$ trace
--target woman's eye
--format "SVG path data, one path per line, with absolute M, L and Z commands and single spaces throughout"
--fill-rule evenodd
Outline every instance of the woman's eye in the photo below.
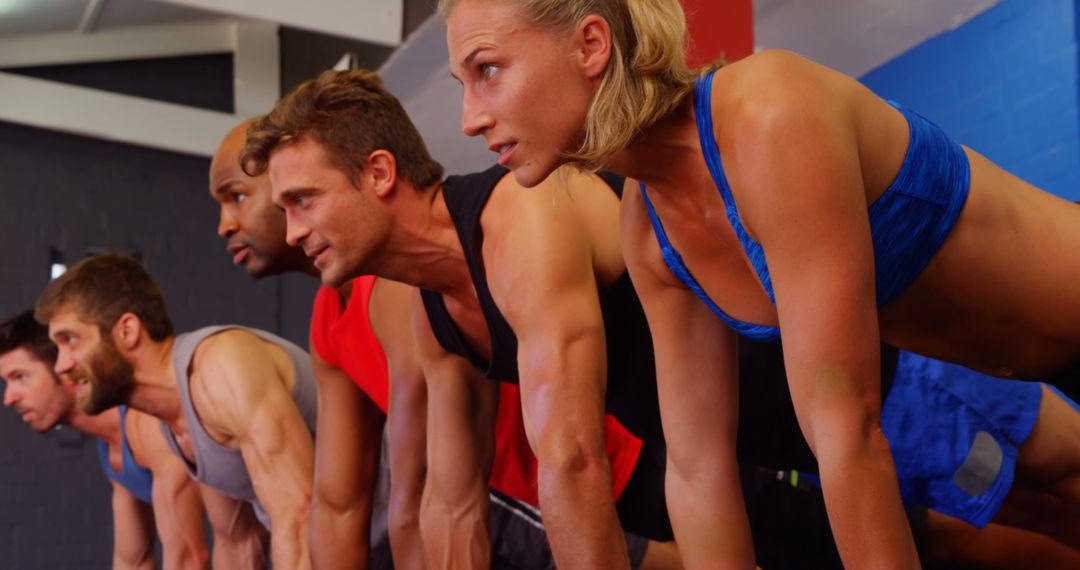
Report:
M 498 69 L 497 65 L 491 64 L 481 64 L 479 67 L 481 73 L 485 79 L 492 79 L 496 73 Z
M 244 201 L 247 197 L 247 195 L 239 193 L 233 193 L 233 202 L 236 203 L 240 203 Z

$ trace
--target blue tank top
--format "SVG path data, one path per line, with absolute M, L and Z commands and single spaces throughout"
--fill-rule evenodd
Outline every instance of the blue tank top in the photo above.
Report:
M 966 200 L 970 184 L 970 166 L 962 148 L 926 118 L 889 100 L 908 120 L 910 137 L 905 159 L 893 183 L 868 209 L 875 263 L 877 305 L 882 306 L 894 299 L 916 279 L 939 249 L 953 227 Z M 711 97 L 714 71 L 697 79 L 694 96 L 696 121 L 703 154 L 711 175 L 725 206 L 725 213 L 769 298 L 775 305 L 775 296 L 763 249 L 746 231 L 741 222 L 731 190 L 724 174 L 712 124 Z M 640 184 L 641 193 L 664 259 L 671 271 L 729 326 L 741 335 L 760 341 L 777 341 L 780 336 L 779 328 L 739 321 L 724 313 L 703 290 L 672 245 L 648 196 L 645 186 Z
M 122 486 L 134 495 L 139 500 L 148 504 L 152 503 L 152 472 L 136 464 L 126 438 L 125 418 L 127 406 L 119 406 L 122 455 L 122 464 L 120 473 L 112 469 L 109 459 L 108 446 L 105 441 L 99 439 L 98 444 L 99 457 L 103 470 L 108 478 Z

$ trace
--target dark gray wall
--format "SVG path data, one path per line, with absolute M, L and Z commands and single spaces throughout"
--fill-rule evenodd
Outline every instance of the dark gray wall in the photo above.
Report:
M 233 112 L 232 54 L 223 53 L 206 55 L 158 59 L 133 60 L 86 64 L 26 67 L 6 71 L 37 78 L 67 83 L 91 88 L 225 112 Z M 198 77 L 204 88 L 194 89 L 190 83 L 193 77 Z
M 141 251 L 148 269 L 161 285 L 178 331 L 216 323 L 240 323 L 274 331 L 306 346 L 309 309 L 317 283 L 302 275 L 254 281 L 231 264 L 223 242 L 215 234 L 218 213 L 206 190 L 209 160 L 0 122 L 0 317 L 4 318 L 30 306 L 48 279 L 49 248 L 65 250 L 69 262 L 81 259 L 88 247 Z M 11 410 L 0 410 L 0 568 L 107 568 L 110 562 L 112 533 L 108 487 L 100 473 L 93 441 L 67 433 L 67 446 L 60 446 L 63 432 L 42 436 L 32 433 Z M 214 57 L 158 61 L 153 64 L 107 64 L 22 72 L 80 84 L 90 83 L 133 94 L 151 96 L 161 88 L 153 74 L 168 82 L 169 100 L 228 111 L 231 106 L 231 61 Z
M 0 417 L 0 566 L 6 569 L 104 569 L 110 565 L 112 549 L 111 520 L 108 485 L 98 465 L 94 448 L 79 434 L 67 428 L 41 435 L 33 434 L 14 413 L 2 413 Z

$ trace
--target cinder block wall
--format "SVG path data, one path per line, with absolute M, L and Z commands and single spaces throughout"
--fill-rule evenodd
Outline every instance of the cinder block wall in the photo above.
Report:
M 935 121 L 962 144 L 969 146 L 1020 177 L 1069 200 L 1080 200 L 1080 132 L 1077 42 L 1077 0 L 1005 0 L 960 27 L 927 41 L 863 77 L 862 81 L 882 97 L 894 99 Z

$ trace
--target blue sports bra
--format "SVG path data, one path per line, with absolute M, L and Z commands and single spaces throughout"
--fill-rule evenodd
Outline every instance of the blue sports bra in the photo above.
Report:
M 953 227 L 966 200 L 970 184 L 970 166 L 962 147 L 953 141 L 938 127 L 920 115 L 889 101 L 908 120 L 910 137 L 905 159 L 893 183 L 868 209 L 875 260 L 876 294 L 878 307 L 884 305 L 898 296 L 916 279 L 939 249 Z M 713 71 L 697 80 L 694 96 L 695 115 L 702 151 L 710 173 L 724 203 L 727 217 L 771 301 L 775 304 L 775 296 L 763 249 L 746 231 L 741 222 L 732 193 L 723 171 L 712 123 L 711 102 Z M 641 192 L 665 262 L 673 273 L 731 328 L 743 336 L 760 341 L 777 341 L 780 336 L 779 328 L 739 321 L 726 314 L 709 298 L 672 245 L 650 200 L 645 185 L 640 184 Z

